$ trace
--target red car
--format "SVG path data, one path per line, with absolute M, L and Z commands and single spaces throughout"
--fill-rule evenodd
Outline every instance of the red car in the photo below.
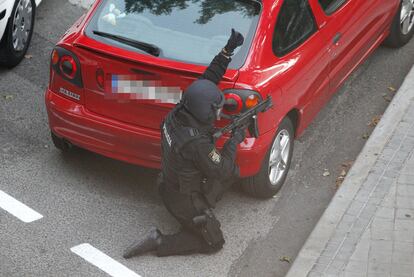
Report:
M 258 116 L 260 138 L 249 137 L 239 146 L 237 160 L 243 179 L 243 187 L 254 196 L 271 197 L 280 189 L 287 175 L 292 155 L 294 138 L 300 135 L 331 96 L 359 64 L 382 43 L 395 47 L 404 46 L 414 34 L 414 0 L 190 0 L 151 1 L 137 0 L 97 0 L 88 13 L 78 20 L 64 35 L 53 51 L 51 58 L 50 83 L 45 96 L 53 143 L 62 150 L 72 144 L 109 157 L 151 168 L 160 168 L 160 123 L 189 84 L 201 74 L 214 56 L 224 46 L 232 27 L 244 35 L 245 43 L 235 54 L 220 86 L 227 98 L 233 98 L 232 105 L 227 106 L 227 112 L 236 114 L 254 102 L 256 94 L 263 99 L 271 94 L 274 106 Z M 218 140 L 219 148 L 225 139 Z

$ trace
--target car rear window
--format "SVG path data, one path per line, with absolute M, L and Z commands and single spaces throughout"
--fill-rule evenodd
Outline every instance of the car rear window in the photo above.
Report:
M 255 32 L 261 9 L 260 2 L 252 0 L 184 0 L 155 1 L 141 0 L 103 0 L 86 28 L 86 34 L 95 39 L 115 46 L 142 53 L 147 53 L 124 43 L 97 35 L 95 31 L 111 34 L 138 41 L 155 45 L 161 49 L 159 57 L 196 64 L 207 65 L 226 43 L 233 27 L 245 36 L 245 44 L 236 50 L 230 68 L 240 68 L 245 60 Z

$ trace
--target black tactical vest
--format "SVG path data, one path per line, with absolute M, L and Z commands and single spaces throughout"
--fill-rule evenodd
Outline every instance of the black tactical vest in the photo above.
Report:
M 193 156 L 193 147 L 189 144 L 202 137 L 202 135 L 197 128 L 182 126 L 175 117 L 175 113 L 179 110 L 179 106 L 167 115 L 167 117 L 161 126 L 162 165 L 162 172 L 165 185 L 184 194 L 190 194 L 194 192 L 201 192 L 201 183 L 203 179 L 202 173 L 196 168 L 192 160 Z

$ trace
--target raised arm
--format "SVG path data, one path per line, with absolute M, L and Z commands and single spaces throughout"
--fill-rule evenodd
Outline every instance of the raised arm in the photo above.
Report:
M 199 79 L 206 79 L 211 81 L 217 85 L 221 80 L 226 71 L 228 66 L 231 61 L 231 57 L 235 49 L 243 44 L 244 40 L 243 35 L 233 29 L 231 35 L 225 47 L 221 50 L 219 54 L 216 55 L 208 67 Z

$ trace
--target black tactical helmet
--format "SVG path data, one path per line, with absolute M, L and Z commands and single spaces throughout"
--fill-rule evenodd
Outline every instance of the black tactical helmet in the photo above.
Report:
M 205 79 L 201 79 L 193 82 L 186 90 L 183 95 L 182 102 L 184 106 L 196 119 L 205 124 L 212 124 L 217 118 L 220 111 L 224 104 L 224 96 L 221 90 L 214 83 L 210 81 Z

